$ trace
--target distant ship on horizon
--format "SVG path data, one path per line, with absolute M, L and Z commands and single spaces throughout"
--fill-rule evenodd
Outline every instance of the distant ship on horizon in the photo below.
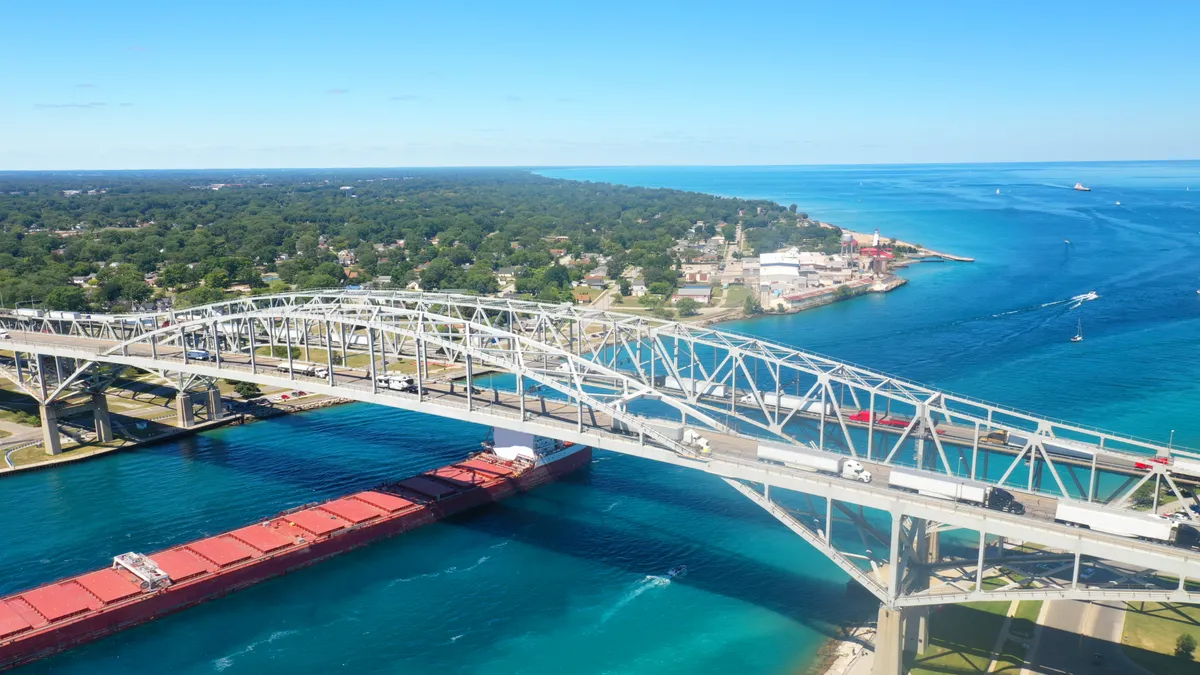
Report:
M 1086 187 L 1081 184 L 1082 183 L 1077 182 L 1074 187 L 1074 190 L 1079 191 L 1091 191 L 1091 188 Z

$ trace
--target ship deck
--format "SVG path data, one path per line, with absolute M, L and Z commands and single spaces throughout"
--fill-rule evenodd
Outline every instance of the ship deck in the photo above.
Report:
M 166 587 L 145 588 L 141 579 L 123 567 L 110 567 L 67 578 L 0 599 L 0 648 L 63 626 L 158 596 L 236 570 L 260 564 L 358 528 L 369 527 L 414 514 L 450 497 L 479 488 L 489 488 L 521 473 L 521 467 L 491 455 L 477 455 L 467 460 L 435 469 L 388 485 L 305 506 L 232 531 L 179 545 L 147 556 L 170 578 Z M 6 666 L 0 658 L 0 670 Z

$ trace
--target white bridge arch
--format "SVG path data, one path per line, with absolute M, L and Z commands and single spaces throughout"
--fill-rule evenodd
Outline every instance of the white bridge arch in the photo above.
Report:
M 1004 597 L 1199 601 L 1190 579 L 1200 580 L 1200 554 L 1193 550 L 1054 523 L 1058 502 L 1091 502 L 1099 509 L 1122 513 L 1135 490 L 1151 482 L 1183 502 L 1181 486 L 1200 479 L 1200 454 L 971 399 L 808 352 L 710 327 L 580 307 L 491 298 L 410 292 L 338 290 L 265 295 L 179 310 L 117 316 L 24 310 L 0 312 L 0 323 L 11 337 L 0 348 L 11 353 L 0 372 L 37 400 L 52 424 L 54 406 L 86 392 L 99 407 L 102 393 L 126 367 L 154 372 L 188 399 L 220 377 L 286 386 L 551 436 L 701 470 L 722 477 L 833 559 L 890 609 Z M 1010 490 L 1029 507 L 1024 516 L 887 488 L 886 475 L 904 467 Z M 757 461 L 758 442 L 856 458 L 877 475 L 870 485 Z M 988 536 L 1041 542 L 1046 548 L 1022 555 L 1052 569 L 997 588 L 985 588 L 984 578 L 998 568 Z M 977 558 L 940 555 L 937 533 L 962 528 L 978 536 Z M 770 486 L 824 500 L 808 513 L 772 498 Z M 849 519 L 858 544 L 832 529 L 837 518 Z M 1102 569 L 1115 583 L 1087 583 L 1087 567 Z M 864 508 L 889 512 L 892 530 L 869 515 Z M 393 382 L 411 376 L 412 391 L 398 391 Z

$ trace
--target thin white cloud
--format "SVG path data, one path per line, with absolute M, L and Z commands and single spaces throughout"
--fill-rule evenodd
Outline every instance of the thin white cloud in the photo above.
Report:
M 43 109 L 91 109 L 106 106 L 106 102 L 92 102 L 88 103 L 40 103 L 34 104 L 34 108 Z

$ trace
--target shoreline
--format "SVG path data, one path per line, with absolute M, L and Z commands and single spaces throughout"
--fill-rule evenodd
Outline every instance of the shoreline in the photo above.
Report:
M 828 638 L 818 651 L 814 663 L 804 671 L 818 675 L 868 675 L 872 672 L 876 626 L 869 624 L 849 624 L 841 628 L 842 636 Z
M 317 400 L 284 408 L 271 406 L 250 412 L 231 413 L 217 420 L 198 423 L 188 428 L 174 428 L 152 438 L 130 441 L 118 446 L 98 446 L 87 449 L 74 448 L 59 455 L 48 459 L 12 467 L 0 465 L 0 479 L 6 476 L 33 471 L 44 470 L 53 467 L 85 461 L 119 452 L 130 451 L 232 425 L 240 426 L 266 420 L 285 415 L 299 413 L 353 402 L 353 400 L 335 397 L 325 397 Z M 84 454 L 67 454 L 80 451 Z

